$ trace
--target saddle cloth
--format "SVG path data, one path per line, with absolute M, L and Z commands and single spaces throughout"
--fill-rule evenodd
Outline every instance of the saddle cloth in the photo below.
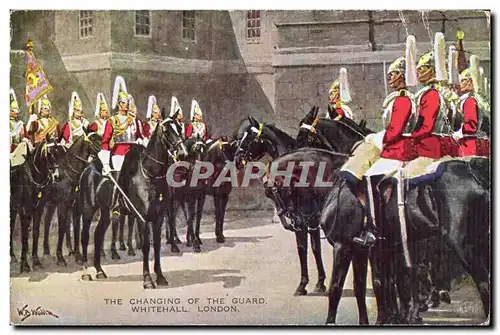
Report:
M 10 163 L 12 167 L 16 166 L 21 165 L 25 162 L 25 157 L 27 154 L 28 147 L 26 142 L 22 142 L 20 143 L 19 143 L 15 150 L 10 155 Z

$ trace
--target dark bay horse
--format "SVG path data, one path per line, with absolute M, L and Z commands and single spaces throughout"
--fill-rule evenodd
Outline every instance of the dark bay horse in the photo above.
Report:
M 276 159 L 286 153 L 299 147 L 297 142 L 290 136 L 274 126 L 260 123 L 252 117 L 248 117 L 250 122 L 244 131 L 238 148 L 236 152 L 235 161 L 239 169 L 245 162 L 259 160 L 267 154 Z M 290 225 L 287 221 L 285 216 L 278 209 L 278 215 L 284 228 L 294 232 L 296 237 L 297 250 L 299 256 L 301 271 L 301 277 L 300 282 L 294 294 L 297 295 L 307 295 L 306 287 L 309 282 L 307 259 L 307 254 L 308 246 L 307 235 L 309 231 L 311 242 L 311 246 L 316 263 L 318 272 L 318 281 L 315 287 L 315 292 L 326 292 L 326 287 L 324 281 L 326 277 L 321 254 L 320 232 L 318 229 L 312 230 L 304 229 L 298 226 Z
M 139 218 L 142 242 L 144 288 L 154 288 L 155 284 L 150 275 L 149 261 L 150 241 L 149 235 L 151 226 L 153 234 L 154 258 L 154 270 L 156 274 L 156 285 L 164 286 L 168 284 L 162 272 L 160 259 L 161 243 L 161 228 L 165 212 L 168 193 L 166 176 L 169 166 L 169 157 L 174 156 L 185 157 L 187 153 L 185 146 L 178 132 L 170 120 L 165 120 L 156 127 L 146 148 L 139 145 L 133 145 L 125 157 L 117 182 L 128 200 L 118 191 L 115 184 L 107 177 L 101 176 L 102 164 L 99 160 L 95 160 L 84 171 L 80 179 L 80 205 L 83 222 L 82 242 L 84 269 L 83 279 L 91 280 L 91 276 L 86 273 L 88 258 L 87 253 L 91 220 L 96 210 L 100 208 L 100 219 L 95 230 L 94 239 L 95 248 L 94 253 L 94 264 L 97 279 L 103 279 L 108 278 L 102 268 L 100 256 L 106 231 L 111 221 L 111 209 L 118 209 L 120 213 L 113 213 L 113 220 L 118 220 L 117 216 L 131 214 Z M 116 174 L 112 171 L 112 177 L 116 180 Z
M 465 270 L 473 279 L 482 300 L 485 318 L 488 318 L 490 310 L 490 201 L 490 192 L 481 182 L 480 175 L 482 170 L 471 168 L 489 165 L 489 159 L 480 157 L 472 159 L 483 163 L 470 164 L 466 161 L 454 160 L 441 163 L 436 172 L 418 179 L 404 181 L 405 193 L 405 213 L 407 244 L 403 243 L 398 201 L 397 184 L 395 178 L 386 178 L 378 185 L 382 196 L 381 207 L 381 233 L 385 236 L 384 249 L 400 251 L 407 249 L 408 261 L 394 271 L 409 271 L 412 278 L 409 292 L 413 297 L 415 305 L 412 310 L 411 318 L 417 322 L 421 321 L 419 314 L 422 308 L 421 301 L 417 299 L 418 289 L 416 278 L 418 269 L 418 254 L 414 247 L 421 241 L 436 236 L 438 242 L 446 244 L 457 258 Z
M 60 175 L 59 167 L 57 158 L 59 154 L 60 147 L 56 145 L 48 145 L 53 143 L 47 138 L 35 145 L 33 152 L 27 147 L 27 154 L 23 164 L 11 167 L 10 173 L 10 254 L 13 262 L 17 261 L 13 249 L 13 233 L 15 226 L 16 217 L 19 215 L 21 227 L 21 244 L 22 246 L 20 264 L 20 273 L 27 272 L 31 270 L 27 260 L 29 226 L 32 219 L 34 223 L 33 230 L 33 243 L 37 245 L 38 243 L 40 219 L 35 220 L 35 215 L 40 212 L 40 198 L 45 192 L 51 183 L 59 179 Z M 33 253 L 32 257 L 33 267 L 42 266 L 37 254 Z M 33 251 L 37 250 L 33 247 Z
M 70 231 L 68 223 L 70 217 L 73 216 L 74 231 L 75 237 L 75 249 L 78 245 L 79 235 L 79 221 L 75 219 L 75 212 L 74 208 L 76 196 L 78 192 L 78 186 L 79 178 L 83 170 L 88 163 L 89 156 L 97 154 L 99 135 L 91 136 L 94 142 L 86 136 L 81 136 L 75 139 L 70 148 L 54 143 L 53 144 L 58 148 L 57 163 L 59 168 L 60 174 L 59 178 L 50 184 L 45 191 L 39 197 L 39 206 L 37 212 L 37 221 L 40 218 L 44 208 L 46 209 L 44 227 L 44 255 L 50 255 L 49 237 L 50 229 L 50 225 L 55 211 L 57 208 L 58 225 L 59 235 L 56 256 L 57 254 L 57 265 L 65 266 L 66 262 L 62 253 L 62 245 L 65 234 L 67 236 L 68 248 L 71 254 Z M 81 257 L 78 251 L 74 254 L 77 262 L 81 261 Z M 37 253 L 38 244 L 33 243 L 34 253 Z M 39 224 L 35 222 L 35 227 Z

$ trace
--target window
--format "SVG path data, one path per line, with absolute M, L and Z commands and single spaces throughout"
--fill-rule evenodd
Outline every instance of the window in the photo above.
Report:
M 182 36 L 184 40 L 193 41 L 195 41 L 195 11 L 183 11 L 182 14 Z
M 260 37 L 260 10 L 251 10 L 247 11 L 247 31 L 246 35 L 247 39 L 259 39 Z
M 139 11 L 135 11 L 135 35 L 138 36 L 151 36 L 151 12 L 148 10 L 141 10 Z
M 93 11 L 80 11 L 80 21 L 79 19 L 80 25 L 79 24 L 80 29 L 80 38 L 86 38 L 92 36 L 93 36 Z

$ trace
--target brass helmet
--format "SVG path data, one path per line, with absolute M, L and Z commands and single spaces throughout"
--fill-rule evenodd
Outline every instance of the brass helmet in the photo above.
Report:
M 68 115 L 70 120 L 73 118 L 74 114 L 75 110 L 76 111 L 82 110 L 82 104 L 78 94 L 76 93 L 78 92 L 73 91 L 71 97 L 71 99 L 69 105 Z
M 192 101 L 190 113 L 190 120 L 192 121 L 194 120 L 194 116 L 197 115 L 201 116 L 201 118 L 203 118 L 203 114 L 200 107 L 199 106 L 196 100 L 192 99 Z
M 108 106 L 105 98 L 103 94 L 104 93 L 98 93 L 97 96 L 95 112 L 94 116 L 98 117 L 99 116 L 101 111 L 104 110 L 108 110 Z
M 464 80 L 465 79 L 472 79 L 473 89 L 475 93 L 479 93 L 481 90 L 480 76 L 479 63 L 479 58 L 475 55 L 471 55 L 469 62 L 470 63 L 469 67 L 460 73 L 460 78 L 459 76 L 460 81 Z
M 148 99 L 148 107 L 146 117 L 148 119 L 150 119 L 153 112 L 160 112 L 160 109 L 157 103 L 156 97 L 154 95 L 150 95 Z
M 435 79 L 439 81 L 443 81 L 448 79 L 446 67 L 446 44 L 443 33 L 437 32 L 435 35 L 433 50 L 430 51 L 421 56 L 419 60 L 417 65 L 417 69 L 423 66 L 428 66 L 429 70 L 434 69 Z
M 124 80 L 122 76 L 117 76 L 115 80 L 112 99 L 112 109 L 115 109 L 119 102 L 128 102 L 129 95 L 128 94 L 126 85 Z
M 338 79 L 335 80 L 330 87 L 329 91 L 329 95 L 330 95 L 335 92 L 339 92 L 339 95 L 340 99 L 343 103 L 347 103 L 351 102 L 351 97 L 348 78 L 347 75 L 347 69 L 345 68 L 341 68 L 340 70 Z
M 51 103 L 46 94 L 38 101 L 38 114 L 40 114 L 41 110 L 44 109 L 51 109 Z

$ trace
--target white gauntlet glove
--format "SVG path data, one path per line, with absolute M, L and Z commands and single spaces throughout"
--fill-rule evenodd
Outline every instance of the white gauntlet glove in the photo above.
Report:
M 454 131 L 452 135 L 455 140 L 460 140 L 458 139 L 463 138 L 462 128 L 460 128 L 460 130 L 456 132 L 455 133 Z

